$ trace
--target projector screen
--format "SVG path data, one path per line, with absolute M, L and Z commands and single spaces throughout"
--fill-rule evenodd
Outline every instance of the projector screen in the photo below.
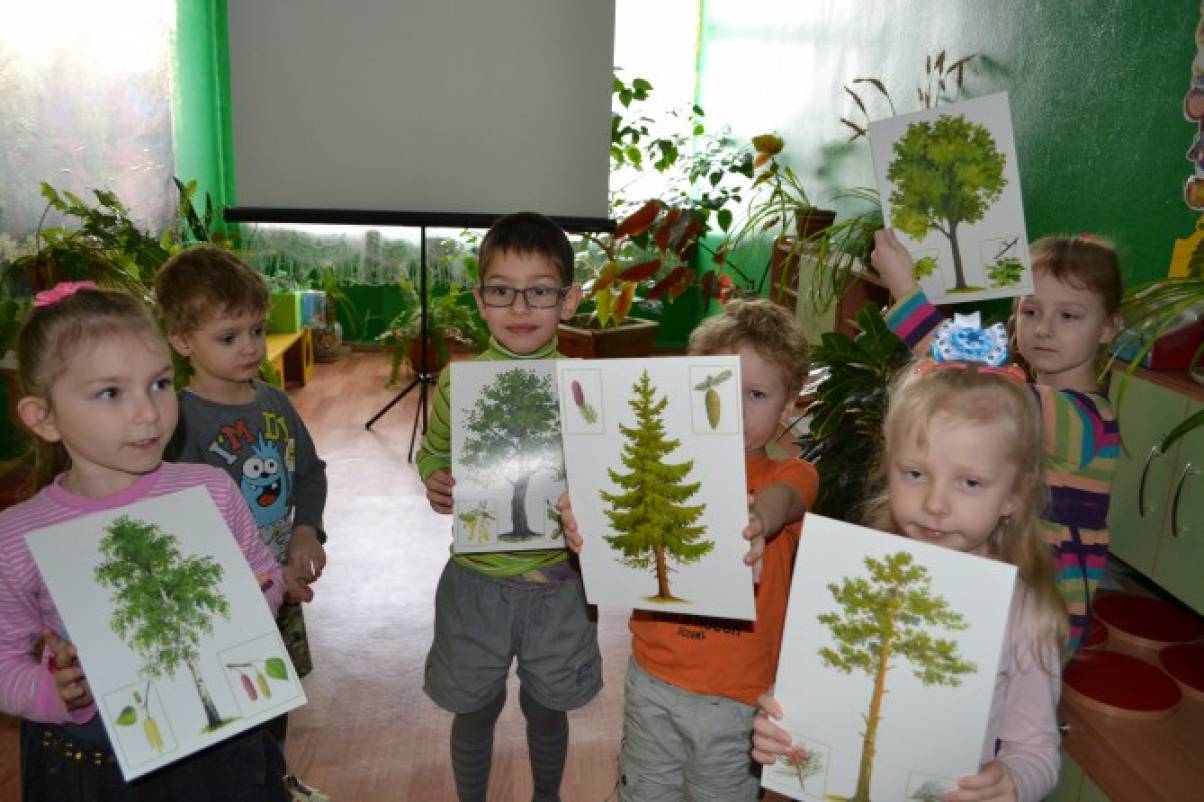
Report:
M 609 159 L 610 103 L 613 68 L 614 0 L 258 0 L 228 4 L 230 72 L 238 208 L 228 218 L 285 222 L 424 222 L 434 225 L 476 224 L 511 211 L 534 210 L 559 218 L 606 220 Z

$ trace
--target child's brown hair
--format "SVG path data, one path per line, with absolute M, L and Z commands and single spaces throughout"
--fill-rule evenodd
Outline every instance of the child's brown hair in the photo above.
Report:
M 1030 247 L 1030 261 L 1034 272 L 1045 271 L 1064 284 L 1082 287 L 1095 293 L 1100 299 L 1106 315 L 1110 317 L 1119 311 L 1123 289 L 1123 279 L 1116 251 L 1110 243 L 1095 237 L 1072 236 L 1068 237 L 1044 237 L 1033 242 Z
M 549 260 L 557 268 L 563 287 L 571 286 L 574 281 L 574 256 L 572 247 L 563 229 L 548 217 L 534 212 L 518 212 L 501 217 L 490 227 L 479 247 L 478 261 L 480 282 L 484 282 L 490 262 L 497 256 L 506 253 L 514 253 L 520 255 L 539 255 Z
M 185 334 L 200 328 L 208 319 L 223 313 L 231 315 L 246 313 L 266 315 L 270 305 L 270 294 L 262 277 L 229 251 L 213 246 L 200 246 L 180 253 L 168 260 L 155 276 L 155 294 L 166 331 L 169 335 Z
M 749 300 L 733 300 L 726 305 L 722 314 L 705 319 L 690 335 L 689 350 L 691 354 L 713 354 L 723 352 L 734 352 L 742 345 L 749 345 L 767 362 L 779 369 L 789 397 L 797 395 L 804 385 L 810 369 L 810 348 L 798 322 L 784 307 L 764 299 Z

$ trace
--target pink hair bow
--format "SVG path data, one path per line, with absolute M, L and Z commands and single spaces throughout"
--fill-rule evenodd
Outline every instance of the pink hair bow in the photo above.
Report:
M 71 296 L 81 289 L 96 289 L 96 282 L 89 280 L 75 282 L 71 281 L 60 282 L 50 289 L 35 293 L 33 304 L 36 307 L 42 307 L 51 305 Z

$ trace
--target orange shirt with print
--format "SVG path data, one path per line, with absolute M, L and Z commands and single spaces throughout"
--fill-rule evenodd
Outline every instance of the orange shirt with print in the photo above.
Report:
M 771 686 L 775 678 L 789 590 L 802 522 L 795 520 L 769 539 L 764 555 L 762 575 L 755 592 L 756 622 L 636 610 L 628 624 L 633 636 L 632 651 L 642 669 L 661 680 L 692 692 L 735 699 L 751 705 Z M 808 510 L 813 505 L 818 491 L 818 474 L 811 464 L 801 459 L 775 460 L 764 457 L 746 458 L 746 472 L 750 494 L 772 484 L 789 484 L 798 489 Z

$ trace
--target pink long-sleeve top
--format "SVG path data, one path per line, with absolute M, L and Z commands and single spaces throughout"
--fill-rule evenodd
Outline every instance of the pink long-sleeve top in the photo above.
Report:
M 45 626 L 65 637 L 65 626 L 26 544 L 25 534 L 81 516 L 202 485 L 206 488 L 256 575 L 269 574 L 271 581 L 263 593 L 274 615 L 282 602 L 285 578 L 260 537 L 246 502 L 225 472 L 203 464 L 163 464 L 122 492 L 102 498 L 77 496 L 63 487 L 63 474 L 31 499 L 0 512 L 0 711 L 31 720 L 49 723 L 85 723 L 96 714 L 95 704 L 69 711 L 58 694 L 53 677 L 48 668 L 49 650 L 39 657 L 33 652 Z
M 997 758 L 1008 767 L 1014 781 L 1019 802 L 1039 802 L 1056 786 L 1060 768 L 1060 734 L 1057 727 L 1056 711 L 1061 689 L 1061 657 L 1055 644 L 1039 645 L 1034 638 L 1038 624 L 1030 592 L 1025 584 L 1018 580 L 1011 605 L 1003 649 L 997 674 L 982 757 L 983 764 Z

